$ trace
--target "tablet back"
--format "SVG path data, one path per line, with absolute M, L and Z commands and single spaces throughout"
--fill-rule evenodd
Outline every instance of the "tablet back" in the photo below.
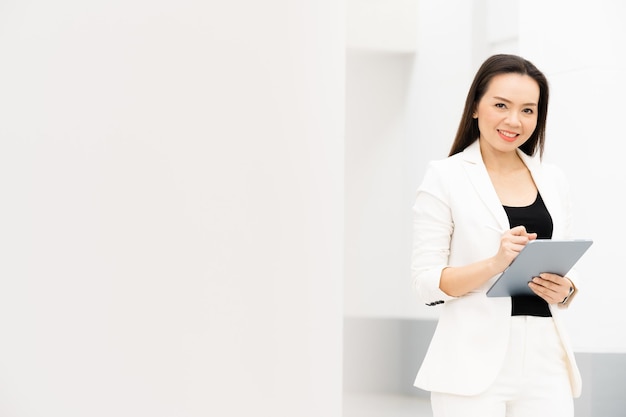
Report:
M 528 286 L 528 282 L 534 277 L 544 272 L 553 273 L 564 276 L 569 272 L 591 245 L 593 241 L 588 239 L 572 240 L 560 240 L 538 239 L 529 242 L 487 292 L 488 297 L 503 297 L 515 295 L 530 295 L 534 294 Z

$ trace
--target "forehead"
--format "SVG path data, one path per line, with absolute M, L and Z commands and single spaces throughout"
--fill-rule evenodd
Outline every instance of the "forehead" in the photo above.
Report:
M 503 98 L 513 102 L 525 104 L 537 104 L 539 100 L 540 90 L 538 83 L 534 79 L 529 76 L 515 73 L 507 73 L 505 74 L 499 74 L 493 77 L 489 83 L 483 99 L 493 99 L 494 97 Z

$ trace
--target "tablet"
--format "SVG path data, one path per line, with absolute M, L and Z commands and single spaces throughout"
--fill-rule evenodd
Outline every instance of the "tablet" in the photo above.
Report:
M 591 239 L 565 240 L 536 239 L 528 243 L 505 271 L 501 275 L 487 292 L 488 297 L 503 297 L 534 294 L 527 284 L 530 280 L 541 273 L 552 273 L 565 276 L 593 243 Z

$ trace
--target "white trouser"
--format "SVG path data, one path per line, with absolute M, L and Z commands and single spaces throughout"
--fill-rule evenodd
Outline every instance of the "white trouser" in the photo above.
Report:
M 484 393 L 474 396 L 461 396 L 435 392 L 431 393 L 431 401 L 434 417 L 570 417 L 574 417 L 573 402 L 568 372 L 567 358 L 551 317 L 513 316 L 511 320 L 511 334 L 509 347 L 503 368 L 490 388 Z

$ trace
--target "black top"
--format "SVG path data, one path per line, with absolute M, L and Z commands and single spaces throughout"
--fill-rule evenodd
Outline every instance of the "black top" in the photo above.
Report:
M 508 217 L 511 228 L 521 225 L 524 225 L 528 233 L 537 233 L 537 239 L 551 239 L 553 230 L 553 224 L 552 219 L 539 193 L 537 193 L 537 197 L 531 205 L 523 207 L 517 207 L 503 206 Z M 551 313 L 547 302 L 537 295 L 530 295 L 526 296 L 512 296 L 512 307 L 511 316 L 517 316 L 524 315 L 546 317 L 550 317 Z

